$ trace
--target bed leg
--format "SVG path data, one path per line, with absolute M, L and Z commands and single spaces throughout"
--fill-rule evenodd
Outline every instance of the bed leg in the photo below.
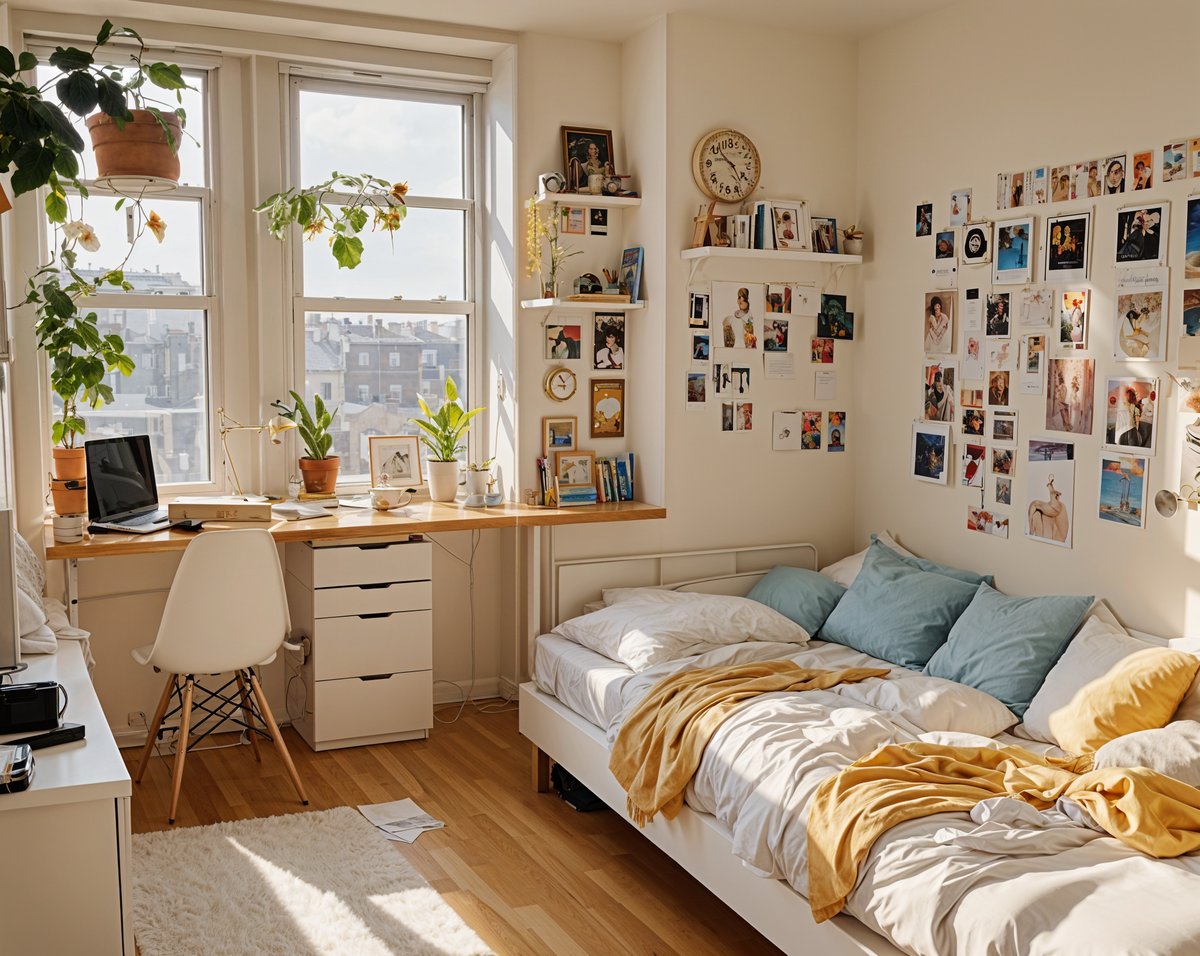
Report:
M 532 784 L 537 793 L 546 793 L 550 791 L 550 756 L 538 748 L 536 744 L 532 744 L 531 756 Z

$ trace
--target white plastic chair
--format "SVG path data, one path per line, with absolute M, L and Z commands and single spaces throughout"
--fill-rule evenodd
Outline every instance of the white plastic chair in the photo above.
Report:
M 234 679 L 215 692 L 199 686 L 206 697 L 195 705 L 223 723 L 230 719 L 246 728 L 255 758 L 260 761 L 255 718 L 261 720 L 275 744 L 303 804 L 308 805 L 308 798 L 253 668 L 272 662 L 281 645 L 289 647 L 290 620 L 276 544 L 266 529 L 203 532 L 190 542 L 183 555 L 170 590 L 155 643 L 132 650 L 134 660 L 169 674 L 152 722 L 134 781 L 141 782 L 165 716 L 181 715 L 169 819 L 174 824 L 189 738 L 197 675 L 234 673 Z M 243 721 L 236 718 L 239 701 L 225 694 L 236 679 Z M 208 707 L 215 697 L 226 707 Z M 216 725 L 202 734 L 197 743 L 216 729 Z M 172 695 L 178 700 L 168 715 Z

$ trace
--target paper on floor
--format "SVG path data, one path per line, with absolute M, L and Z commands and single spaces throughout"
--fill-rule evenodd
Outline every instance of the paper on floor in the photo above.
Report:
M 443 828 L 444 822 L 427 815 L 413 800 L 407 799 L 383 804 L 358 806 L 358 808 L 365 818 L 377 827 L 384 836 L 390 840 L 412 844 L 424 831 Z

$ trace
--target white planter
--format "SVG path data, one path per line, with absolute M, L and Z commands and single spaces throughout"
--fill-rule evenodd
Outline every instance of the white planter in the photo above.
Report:
M 440 502 L 451 502 L 455 500 L 458 490 L 458 477 L 460 465 L 458 461 L 444 461 L 428 460 L 430 495 L 432 500 Z
M 468 470 L 466 473 L 466 491 L 468 495 L 483 495 L 487 493 L 488 487 L 489 472 L 485 471 L 476 471 Z
M 843 239 L 843 253 L 849 255 L 862 255 L 863 251 L 863 239 Z

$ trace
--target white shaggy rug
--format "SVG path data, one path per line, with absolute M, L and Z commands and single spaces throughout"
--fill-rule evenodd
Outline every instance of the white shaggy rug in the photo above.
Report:
M 133 836 L 133 924 L 141 956 L 247 956 L 343 956 L 481 956 L 492 952 L 382 835 L 354 809 L 342 808 L 137 835 Z

